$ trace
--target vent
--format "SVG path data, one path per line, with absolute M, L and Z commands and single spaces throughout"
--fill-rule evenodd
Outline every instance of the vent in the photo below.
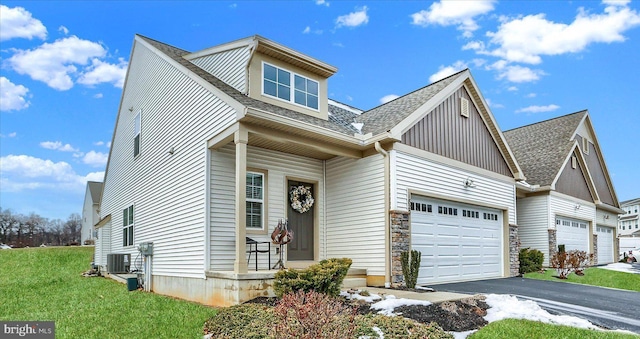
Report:
M 461 115 L 468 118 L 469 116 L 469 101 L 465 98 L 460 98 Z
M 577 167 L 577 158 L 576 156 L 572 156 L 571 161 L 571 165 L 572 169 L 576 169 Z
M 582 140 L 582 146 L 584 154 L 589 154 L 589 143 L 588 139 L 583 137 Z
M 110 273 L 128 273 L 130 268 L 130 254 L 117 254 L 113 253 L 107 255 L 107 271 Z

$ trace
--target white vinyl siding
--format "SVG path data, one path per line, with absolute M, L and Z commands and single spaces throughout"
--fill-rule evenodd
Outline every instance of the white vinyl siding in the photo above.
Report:
M 556 239 L 558 244 L 560 244 L 557 232 L 556 222 L 556 218 L 559 217 L 574 219 L 587 223 L 587 232 L 588 234 L 586 252 L 591 253 L 591 247 L 592 237 L 590 236 L 591 232 L 591 227 L 595 224 L 596 210 L 595 206 L 591 203 L 575 199 L 552 191 L 549 196 L 549 208 L 548 221 L 551 226 L 556 229 Z
M 366 268 L 369 275 L 383 276 L 385 272 L 385 229 L 386 212 L 385 207 L 384 158 L 380 155 L 375 155 L 360 159 L 354 159 L 339 157 L 328 160 L 326 165 L 327 177 L 327 257 L 347 257 L 353 260 L 352 268 Z
M 509 224 L 515 224 L 515 184 L 509 183 L 486 177 L 458 168 L 442 164 L 413 155 L 397 151 L 390 151 L 397 154 L 395 164 L 390 165 L 396 168 L 396 192 L 391 193 L 396 195 L 397 201 L 397 210 L 408 210 L 409 190 L 416 190 L 421 193 L 433 195 L 455 201 L 460 199 L 482 206 L 499 207 L 508 210 Z M 465 188 L 463 182 L 469 178 L 473 179 L 475 187 Z
M 270 235 L 280 219 L 286 218 L 288 201 L 287 178 L 293 178 L 309 182 L 318 182 L 315 194 L 315 206 L 317 225 L 319 229 L 319 237 L 316 241 L 324 240 L 323 225 L 324 216 L 323 195 L 323 161 L 250 146 L 247 150 L 247 167 L 264 170 L 267 174 L 266 201 L 268 219 L 266 222 L 267 234 L 247 234 L 247 236 L 257 241 L 270 241 Z M 211 199 L 210 221 L 211 252 L 210 271 L 232 271 L 235 254 L 235 147 L 232 143 L 220 149 L 211 152 Z M 259 254 L 259 268 L 264 270 L 267 266 L 267 254 Z M 275 245 L 271 245 L 271 266 L 277 261 L 275 251 Z M 249 264 L 249 271 L 255 270 L 254 257 Z M 320 242 L 320 259 L 325 257 Z
M 108 222 L 104 225 L 98 229 L 96 242 L 95 247 L 95 256 L 94 261 L 96 265 L 102 266 L 106 267 L 107 263 L 107 254 L 111 253 L 111 222 Z
M 540 250 L 544 255 L 544 260 L 543 265 L 548 267 L 549 259 L 549 234 L 548 230 L 550 227 L 547 216 L 549 212 L 548 195 L 535 196 L 517 199 L 518 236 L 521 242 L 521 248 L 528 248 Z
M 250 56 L 250 49 L 247 47 L 242 47 L 214 54 L 201 57 L 191 60 L 191 62 L 210 73 L 239 91 L 243 93 L 247 93 L 247 81 L 246 77 L 247 67 Z
M 204 278 L 204 261 L 206 150 L 206 141 L 235 122 L 236 111 L 188 76 L 136 40 L 126 81 L 105 179 L 103 199 L 100 210 L 103 215 L 112 214 L 112 225 L 119 228 L 123 224 L 122 208 L 136 202 L 136 226 L 135 245 L 148 241 L 154 242 L 153 275 L 159 275 Z M 142 121 L 144 128 L 144 150 L 135 161 L 131 155 L 131 137 L 134 132 L 133 117 L 139 108 L 143 110 Z M 122 232 L 112 232 L 110 253 L 131 253 L 134 259 L 137 252 L 135 247 L 122 249 Z M 172 155 L 167 151 L 172 148 L 176 151 Z
M 614 228 L 618 226 L 618 216 L 617 214 L 597 209 L 596 212 L 596 220 L 598 225 L 610 227 L 614 227 Z
M 138 110 L 138 113 L 135 115 L 134 120 L 134 136 L 133 143 L 134 153 L 134 157 L 138 156 L 140 152 L 141 142 L 141 110 Z

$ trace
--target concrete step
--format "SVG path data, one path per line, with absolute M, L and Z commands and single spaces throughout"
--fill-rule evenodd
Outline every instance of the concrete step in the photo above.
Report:
M 360 268 L 350 268 L 347 273 L 347 276 L 345 277 L 365 277 L 366 279 L 366 269 Z
M 367 285 L 366 277 L 351 277 L 347 276 L 343 281 L 341 289 L 345 289 L 359 287 L 363 287 Z

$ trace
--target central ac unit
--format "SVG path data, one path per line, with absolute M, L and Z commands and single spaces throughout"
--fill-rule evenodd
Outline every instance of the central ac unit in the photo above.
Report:
M 130 254 L 121 254 L 113 253 L 107 255 L 107 269 L 108 273 L 128 273 L 130 268 Z

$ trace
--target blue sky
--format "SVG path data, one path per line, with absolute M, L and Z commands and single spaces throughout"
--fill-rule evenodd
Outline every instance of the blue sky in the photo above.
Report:
M 86 180 L 102 181 L 134 34 L 140 34 L 191 51 L 195 51 L 248 36 L 258 34 L 337 67 L 339 72 L 329 79 L 329 98 L 366 110 L 398 95 L 403 95 L 468 66 L 503 131 L 588 108 L 620 201 L 640 197 L 640 92 L 636 84 L 640 76 L 640 3 L 625 1 L 420 1 L 402 2 L 380 1 L 308 1 L 243 1 L 126 1 L 111 2 L 49 1 L 3 1 L 0 10 L 0 107 L 0 206 L 21 213 L 36 212 L 46 217 L 65 219 L 70 213 L 81 213 Z

